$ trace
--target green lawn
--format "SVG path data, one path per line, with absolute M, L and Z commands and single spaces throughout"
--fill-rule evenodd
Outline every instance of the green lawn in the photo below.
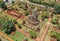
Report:
M 22 41 L 23 40 L 25 36 L 21 33 L 17 31 L 16 30 L 16 34 L 14 36 L 10 35 L 9 35 L 13 40 L 14 38 L 14 41 L 18 40 L 16 41 Z
M 9 19 L 12 20 L 17 19 L 12 16 L 5 13 L 5 11 L 3 12 L 0 13 L 0 17 L 5 17 Z M 8 17 L 6 17 L 6 16 L 7 16 Z
M 16 34 L 14 36 L 10 35 L 7 36 L 10 36 L 14 41 L 18 40 L 16 41 L 21 41 L 26 37 L 24 35 L 16 30 Z M 4 29 L 3 31 L 0 30 L 1 33 L 2 31 L 4 33 Z

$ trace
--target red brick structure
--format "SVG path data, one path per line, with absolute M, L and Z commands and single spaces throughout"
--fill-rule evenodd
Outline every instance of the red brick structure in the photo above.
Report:
M 50 41 L 57 41 L 57 39 L 53 37 L 52 38 L 51 36 Z

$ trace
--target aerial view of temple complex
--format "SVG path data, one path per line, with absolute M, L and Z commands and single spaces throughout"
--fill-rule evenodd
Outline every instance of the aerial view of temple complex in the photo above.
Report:
M 60 0 L 0 0 L 0 41 L 60 41 Z

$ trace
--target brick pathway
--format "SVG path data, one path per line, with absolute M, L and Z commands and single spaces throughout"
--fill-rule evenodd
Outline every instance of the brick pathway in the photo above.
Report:
M 52 20 L 51 17 L 50 17 L 48 22 L 46 24 L 44 28 L 44 31 L 41 37 L 36 39 L 36 41 L 44 41 L 49 28 L 51 21 Z
M 46 25 L 45 28 L 44 32 L 42 36 L 41 41 L 44 41 L 49 28 L 51 20 L 51 18 L 49 18 L 49 20 Z
M 0 35 L 1 35 L 10 41 L 14 41 L 14 40 L 10 38 L 10 37 L 5 34 L 1 32 L 0 31 Z

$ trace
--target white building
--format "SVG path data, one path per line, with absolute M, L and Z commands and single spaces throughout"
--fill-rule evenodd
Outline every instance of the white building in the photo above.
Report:
M 7 0 L 3 0 L 6 4 L 7 5 L 13 3 L 11 2 L 16 0 L 8 0 L 8 2 L 5 1 Z

